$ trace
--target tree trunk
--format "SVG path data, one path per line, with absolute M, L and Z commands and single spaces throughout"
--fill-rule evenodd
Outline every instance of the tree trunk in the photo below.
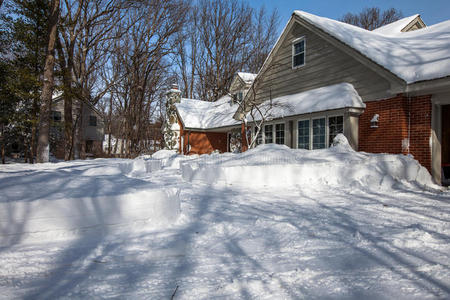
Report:
M 5 164 L 5 147 L 4 130 L 4 126 L 2 123 L 1 128 L 1 133 L 0 137 L 1 145 L 1 156 L 2 164 Z
M 41 96 L 40 118 L 39 123 L 39 134 L 37 152 L 37 163 L 49 162 L 49 141 L 50 115 L 54 80 L 55 48 L 55 44 L 57 32 L 57 25 L 60 11 L 59 8 L 59 0 L 52 0 L 51 9 L 51 13 L 49 19 L 48 42 L 46 60 L 45 60 L 43 88 Z

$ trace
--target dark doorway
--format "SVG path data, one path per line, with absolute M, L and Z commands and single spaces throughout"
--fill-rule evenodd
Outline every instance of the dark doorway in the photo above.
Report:
M 442 138 L 441 158 L 442 160 L 442 184 L 448 186 L 450 183 L 450 105 L 443 105 L 442 108 Z

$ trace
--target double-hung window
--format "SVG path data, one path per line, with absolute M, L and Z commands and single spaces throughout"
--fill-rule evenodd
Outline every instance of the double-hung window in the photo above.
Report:
M 326 147 L 326 125 L 325 118 L 317 118 L 319 119 L 314 119 L 312 120 L 313 142 L 313 149 L 321 149 Z
M 265 125 L 264 128 L 265 145 L 266 144 L 273 143 L 273 125 Z
M 89 116 L 89 126 L 95 126 L 93 127 L 97 126 L 97 117 L 95 116 Z
M 276 133 L 275 140 L 276 144 L 284 144 L 285 142 L 285 124 L 283 123 L 279 124 L 276 124 L 275 127 L 275 135 Z
M 332 143 L 335 136 L 340 133 L 343 133 L 344 125 L 344 119 L 342 115 L 339 116 L 319 117 L 311 119 L 298 120 L 297 125 L 297 149 L 322 149 L 330 146 Z
M 305 63 L 305 53 L 306 55 L 305 46 L 305 38 L 303 37 L 293 41 L 292 46 L 292 68 L 302 67 Z
M 308 119 L 306 120 L 302 120 L 298 121 L 298 143 L 297 148 L 300 149 L 305 149 L 309 150 L 310 148 L 310 120 Z
M 343 116 L 334 116 L 328 118 L 329 138 L 329 145 L 330 147 L 333 142 L 333 140 L 336 135 L 340 133 L 343 133 Z

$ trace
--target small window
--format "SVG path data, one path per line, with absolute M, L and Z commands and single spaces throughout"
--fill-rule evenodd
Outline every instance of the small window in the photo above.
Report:
M 326 129 L 326 125 L 325 118 L 322 118 L 318 119 L 313 119 L 312 127 L 313 131 L 313 149 L 322 149 L 326 147 L 326 143 L 325 141 L 326 133 L 325 135 Z
M 237 95 L 237 100 L 240 102 L 242 102 L 243 98 L 243 93 L 242 92 L 238 92 Z
M 298 121 L 298 149 L 305 149 L 309 150 L 310 148 L 310 121 L 308 120 L 302 120 Z
M 285 142 L 285 124 L 276 124 L 275 126 L 276 140 L 275 138 L 276 144 L 284 144 Z
M 273 143 L 273 125 L 265 125 L 264 130 L 265 144 Z
M 333 140 L 336 135 L 340 133 L 343 133 L 343 116 L 333 116 L 335 117 L 330 117 L 328 118 L 329 126 L 329 145 L 330 147 L 333 142 Z
M 93 127 L 97 126 L 97 117 L 95 116 L 89 116 L 89 126 L 95 126 Z
M 301 39 L 295 40 L 292 45 L 292 67 L 295 68 L 302 66 L 305 64 L 305 40 L 306 39 L 302 38 Z
M 57 122 L 61 122 L 62 118 L 61 113 L 60 111 L 51 111 L 51 117 L 52 121 Z

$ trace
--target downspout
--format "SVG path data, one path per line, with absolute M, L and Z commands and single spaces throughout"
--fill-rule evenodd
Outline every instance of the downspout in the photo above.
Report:
M 411 142 L 410 138 L 411 134 L 411 98 L 409 94 L 407 94 L 408 102 L 408 141 L 407 150 L 407 154 L 410 154 L 410 146 Z

